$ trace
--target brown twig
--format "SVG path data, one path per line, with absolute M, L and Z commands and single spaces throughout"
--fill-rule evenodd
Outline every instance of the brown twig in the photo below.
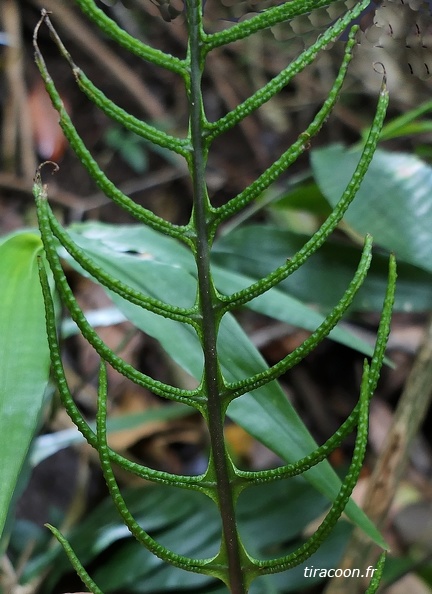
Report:
M 53 13 L 60 26 L 79 42 L 80 47 L 88 53 L 94 60 L 99 62 L 104 71 L 118 81 L 122 86 L 137 102 L 146 114 L 155 119 L 162 119 L 165 114 L 165 110 L 159 101 L 139 76 L 101 40 L 96 36 L 88 26 L 74 11 L 58 0 L 32 0 L 33 4 Z
M 105 196 L 101 191 L 86 197 L 83 197 L 71 192 L 59 188 L 55 182 L 50 180 L 49 189 L 49 199 L 56 204 L 65 208 L 69 211 L 69 220 L 80 220 L 86 212 L 111 204 L 111 200 Z M 154 173 L 145 175 L 144 177 L 128 181 L 119 185 L 120 190 L 129 195 L 147 190 L 178 179 L 185 177 L 186 173 L 172 166 L 168 166 Z M 26 180 L 11 174 L 0 172 L 0 190 L 5 190 L 17 193 L 32 201 L 31 184 Z
M 24 75 L 24 53 L 21 34 L 21 25 L 20 12 L 17 0 L 3 0 L 0 4 L 0 19 L 4 29 L 10 41 L 10 46 L 6 47 L 4 62 L 7 91 L 3 126 L 2 151 L 5 168 L 11 172 L 16 172 L 20 167 L 23 179 L 32 180 L 36 167 L 36 160 L 33 145 L 31 120 L 27 100 L 27 93 Z

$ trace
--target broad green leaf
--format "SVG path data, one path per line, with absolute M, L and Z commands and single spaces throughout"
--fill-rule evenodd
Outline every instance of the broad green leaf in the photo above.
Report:
M 39 282 L 37 258 L 42 252 L 41 239 L 36 235 L 28 232 L 15 235 L 4 241 L 0 247 L 0 447 L 0 474 L 1 478 L 0 501 L 0 534 L 3 532 L 20 474 L 27 456 L 30 445 L 37 428 L 49 376 L 49 353 L 46 335 L 44 306 Z
M 302 534 L 306 526 L 324 512 L 328 506 L 325 498 L 309 485 L 301 477 L 292 481 L 273 483 L 268 491 L 269 484 L 255 486 L 244 491 L 240 496 L 238 502 L 238 515 L 239 529 L 242 540 L 247 544 L 248 549 L 253 555 L 261 557 L 265 550 L 278 545 L 292 541 Z M 274 530 L 279 525 L 281 530 Z
M 345 220 L 354 231 L 362 235 L 369 233 L 380 246 L 395 253 L 398 261 L 404 261 L 430 272 L 432 271 L 432 203 L 430 189 L 432 182 L 432 168 L 414 155 L 377 150 L 355 200 L 345 216 Z M 360 149 L 348 149 L 338 144 L 326 148 L 313 151 L 311 155 L 311 162 L 316 180 L 322 192 L 333 207 L 354 170 L 361 151 Z
M 145 282 L 145 293 L 174 305 L 187 307 L 193 304 L 195 296 L 195 265 L 189 252 L 175 241 L 151 230 L 136 226 L 115 228 L 92 223 L 83 227 L 83 235 L 80 239 L 81 245 L 87 249 L 87 237 L 90 241 L 88 249 L 98 249 L 96 242 L 101 241 L 99 258 L 104 267 L 110 265 L 111 249 L 116 252 L 116 260 L 126 263 L 123 277 L 129 285 L 139 290 L 143 290 L 142 282 Z M 276 234 L 272 242 L 272 229 L 264 238 L 260 233 L 259 226 L 254 226 L 242 250 L 237 240 L 234 249 L 238 249 L 241 260 L 246 252 L 250 265 L 243 270 L 230 266 L 232 262 L 220 257 L 220 251 L 224 252 L 225 243 L 231 234 L 216 243 L 214 252 L 216 265 L 212 268 L 216 284 L 221 292 L 227 294 L 237 291 L 255 282 L 257 276 L 256 271 L 266 274 L 285 261 L 287 257 L 293 253 L 293 245 L 287 250 Z M 301 328 L 312 331 L 323 321 L 324 317 L 298 299 L 276 288 L 252 301 L 248 306 L 255 311 Z M 329 334 L 330 338 L 370 356 L 371 350 L 369 345 L 343 328 L 336 328 Z M 353 274 L 360 258 L 356 253 L 357 259 L 352 261 L 352 269 L 344 277 L 344 283 L 330 305 L 334 306 L 340 298 Z M 139 284 L 136 280 L 145 268 L 146 279 Z M 266 244 L 274 258 L 263 261 L 267 254 Z M 257 253 L 254 237 L 258 241 L 263 240 Z M 380 296 L 380 306 L 385 289 L 384 284 Z M 264 271 L 262 267 L 263 263 L 271 266 Z M 71 235 L 78 243 L 78 237 L 72 231 Z M 158 285 L 158 295 L 152 289 Z M 163 319 L 155 318 L 158 322 L 164 323 Z M 297 250 L 303 245 L 297 242 Z M 133 258 L 131 252 L 135 252 L 137 257 Z M 233 233 L 239 233 L 243 237 L 241 230 Z M 253 265 L 255 260 L 255 272 Z
M 324 321 L 322 315 L 286 292 L 275 288 L 251 301 L 247 307 L 255 311 L 291 325 L 303 328 L 312 332 Z M 218 288 L 223 287 L 225 293 L 233 293 L 251 285 L 257 279 L 216 266 L 213 266 L 213 274 Z M 362 340 L 341 327 L 336 327 L 329 333 L 329 338 L 365 354 L 371 356 L 372 350 L 369 345 Z M 349 282 L 349 278 L 347 283 L 339 293 L 334 303 L 338 302 Z
M 318 228 L 323 220 L 324 220 L 331 214 L 331 209 L 328 203 L 313 180 L 301 183 L 293 184 L 293 187 L 279 186 L 266 192 L 261 201 L 266 208 L 269 220 L 274 222 L 280 228 L 284 228 L 293 232 L 311 236 Z M 228 234 L 223 233 L 222 239 Z
M 317 185 L 312 181 L 297 185 L 283 196 L 278 195 L 277 199 L 271 201 L 269 206 L 275 218 L 282 216 L 285 210 L 290 211 L 297 210 L 306 211 L 311 214 L 324 218 L 330 214 L 331 210 L 327 202 L 322 195 Z
M 98 224 L 76 226 L 70 236 L 107 272 L 144 293 L 173 304 L 191 305 L 194 301 L 196 286 L 194 275 L 194 264 L 187 251 L 175 241 L 142 227 L 114 227 Z M 317 445 L 276 381 L 233 402 L 229 408 L 229 416 L 246 430 L 288 462 L 293 462 L 310 453 Z M 138 327 L 158 340 L 169 355 L 192 376 L 199 380 L 202 372 L 202 353 L 197 336 L 190 327 L 165 319 L 142 309 L 110 293 L 113 300 L 122 312 Z M 266 368 L 266 363 L 232 315 L 225 315 L 221 323 L 219 337 L 219 355 L 224 375 L 230 381 L 242 379 Z M 326 460 L 304 475 L 316 488 L 331 500 L 335 499 L 341 482 Z M 346 510 L 351 519 L 357 523 L 377 542 L 384 546 L 382 538 L 372 524 L 351 501 Z M 136 256 L 126 252 L 137 251 Z
M 273 225 L 247 225 L 235 230 L 218 240 L 214 249 L 213 260 L 221 267 L 257 279 L 265 275 L 302 247 L 310 237 L 304 235 L 300 235 Z M 324 310 L 332 308 L 350 281 L 358 263 L 361 251 L 357 246 L 343 245 L 334 241 L 329 241 L 291 276 L 279 285 L 280 290 L 304 303 L 313 304 Z M 429 272 L 403 262 L 398 264 L 398 282 L 394 310 L 407 312 L 429 310 L 432 304 L 432 278 Z M 352 310 L 380 311 L 387 282 L 388 268 L 388 258 L 377 252 L 373 258 L 369 272 L 352 305 Z M 256 245 L 260 246 L 259 250 L 254 249 Z

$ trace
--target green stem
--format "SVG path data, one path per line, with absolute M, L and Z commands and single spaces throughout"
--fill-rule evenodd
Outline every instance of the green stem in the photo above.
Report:
M 204 359 L 203 383 L 208 401 L 208 425 L 212 451 L 211 460 L 217 484 L 217 498 L 221 515 L 223 535 L 222 548 L 226 553 L 228 568 L 227 584 L 232 594 L 246 594 L 241 561 L 241 546 L 236 525 L 235 514 L 234 495 L 231 478 L 232 472 L 224 443 L 224 425 L 225 411 L 220 394 L 223 388 L 223 380 L 219 366 L 217 352 L 217 337 L 220 315 L 215 313 L 219 303 L 212 280 L 210 265 L 210 251 L 213 238 L 212 224 L 212 210 L 208 197 L 205 181 L 205 169 L 208 151 L 208 142 L 204 140 L 205 120 L 202 102 L 201 83 L 203 66 L 202 21 L 202 0 L 186 0 L 186 9 L 189 33 L 190 83 L 189 96 L 190 118 L 190 131 L 192 150 L 189 160 L 194 194 L 194 210 L 193 215 L 196 232 L 196 260 L 198 279 L 198 301 L 202 318 L 201 337 Z
M 292 0 L 289 2 L 281 2 L 278 5 L 263 11 L 255 17 L 237 24 L 223 31 L 204 36 L 207 43 L 207 52 L 215 48 L 250 36 L 254 33 L 282 22 L 290 20 L 297 16 L 301 16 L 309 13 L 316 9 L 322 8 L 328 6 L 332 0 Z M 351 17 L 351 21 L 362 13 L 360 12 L 369 5 L 371 0 L 362 0 L 350 11 Z

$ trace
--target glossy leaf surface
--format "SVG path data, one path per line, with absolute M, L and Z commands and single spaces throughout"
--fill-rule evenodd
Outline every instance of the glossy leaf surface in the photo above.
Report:
M 1 479 L 0 500 L 0 535 L 4 528 L 10 506 L 14 498 L 16 486 L 25 462 L 32 439 L 37 429 L 49 376 L 50 361 L 45 328 L 45 315 L 39 279 L 37 258 L 41 255 L 42 245 L 38 236 L 30 232 L 15 235 L 4 241 L 0 247 L 0 447 L 0 473 Z
M 432 202 L 430 198 L 430 189 L 432 182 L 432 168 L 416 156 L 402 153 L 392 153 L 382 150 L 377 150 L 355 201 L 345 216 L 345 220 L 357 234 L 371 233 L 379 245 L 395 253 L 398 259 L 419 267 L 428 272 L 432 271 Z M 356 149 L 349 150 L 338 144 L 323 149 L 312 151 L 311 162 L 316 180 L 322 192 L 332 206 L 336 204 L 340 191 L 345 185 L 353 171 L 360 152 Z

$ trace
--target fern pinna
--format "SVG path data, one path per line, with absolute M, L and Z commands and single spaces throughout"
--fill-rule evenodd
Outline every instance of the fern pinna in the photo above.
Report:
M 214 50 L 317 10 L 342 3 L 328 0 L 293 0 L 265 9 L 243 22 L 237 22 L 218 32 L 206 32 L 203 23 L 203 0 L 185 0 L 183 14 L 188 34 L 187 54 L 183 57 L 172 56 L 135 39 L 115 22 L 92 0 L 76 0 L 79 7 L 106 35 L 140 58 L 180 76 L 186 89 L 189 113 L 189 131 L 184 139 L 174 136 L 127 113 L 104 95 L 75 63 L 56 31 L 47 12 L 43 11 L 34 39 L 36 61 L 66 137 L 83 165 L 102 191 L 140 223 L 183 244 L 193 255 L 196 267 L 195 300 L 189 307 L 170 304 L 139 291 L 104 271 L 55 219 L 47 200 L 47 191 L 38 173 L 34 185 L 41 234 L 58 293 L 83 335 L 99 354 L 101 361 L 99 380 L 97 426 L 94 432 L 80 414 L 69 390 L 61 360 L 54 307 L 43 265 L 41 270 L 53 371 L 64 404 L 70 416 L 89 444 L 97 450 L 107 485 L 119 513 L 135 538 L 163 561 L 188 571 L 206 574 L 222 581 L 232 594 L 245 594 L 256 577 L 287 570 L 302 563 L 316 551 L 332 530 L 345 508 L 358 478 L 366 448 L 369 402 L 376 386 L 383 359 L 389 328 L 396 274 L 394 258 L 390 258 L 388 289 L 374 353 L 370 362 L 365 361 L 358 404 L 340 428 L 322 445 L 299 460 L 274 469 L 254 472 L 239 470 L 229 455 L 224 438 L 224 424 L 229 404 L 271 383 L 304 358 L 330 333 L 352 302 L 367 273 L 371 260 L 372 238 L 366 237 L 358 269 L 340 301 L 304 343 L 272 367 L 257 370 L 252 376 L 230 380 L 221 364 L 219 335 L 224 316 L 271 290 L 295 271 L 323 244 L 339 223 L 359 188 L 376 148 L 388 101 L 384 76 L 375 116 L 359 162 L 337 206 L 315 234 L 296 254 L 260 280 L 231 294 L 222 294 L 215 283 L 210 259 L 213 242 L 220 226 L 258 198 L 305 151 L 328 117 L 338 99 L 356 43 L 357 25 L 350 29 L 339 71 L 326 99 L 310 124 L 281 156 L 247 187 L 220 207 L 212 205 L 206 183 L 206 164 L 213 141 L 234 127 L 286 87 L 294 77 L 305 69 L 328 44 L 338 38 L 369 5 L 369 0 L 354 1 L 331 21 L 321 36 L 276 76 L 242 103 L 216 121 L 209 121 L 203 104 L 202 79 L 207 57 Z M 111 119 L 150 142 L 175 153 L 187 161 L 193 195 L 193 206 L 189 222 L 184 225 L 173 224 L 138 204 L 119 190 L 106 176 L 81 140 L 52 80 L 38 45 L 38 31 L 43 24 L 48 28 L 60 52 L 72 70 L 79 88 Z M 199 339 L 203 358 L 202 376 L 196 389 L 182 389 L 156 380 L 130 366 L 106 346 L 89 324 L 74 297 L 63 271 L 58 248 L 59 244 L 93 278 L 113 293 L 150 312 L 189 327 Z M 107 392 L 106 362 L 133 381 L 165 399 L 185 404 L 201 414 L 208 426 L 210 453 L 207 470 L 200 476 L 180 476 L 148 468 L 131 462 L 108 447 L 106 434 Z M 288 479 L 312 469 L 322 461 L 357 427 L 357 435 L 351 466 L 326 516 L 314 534 L 294 552 L 270 560 L 254 558 L 242 542 L 236 522 L 236 504 L 240 493 L 257 485 Z M 142 529 L 127 508 L 113 471 L 113 464 L 153 482 L 200 492 L 211 499 L 219 510 L 222 527 L 219 552 L 211 558 L 195 559 L 178 554 L 161 545 Z M 82 580 L 93 593 L 101 592 L 81 564 L 65 539 L 55 528 L 50 527 L 61 543 Z M 159 3 L 167 21 L 176 16 L 167 2 Z M 368 590 L 376 591 L 383 561 Z

